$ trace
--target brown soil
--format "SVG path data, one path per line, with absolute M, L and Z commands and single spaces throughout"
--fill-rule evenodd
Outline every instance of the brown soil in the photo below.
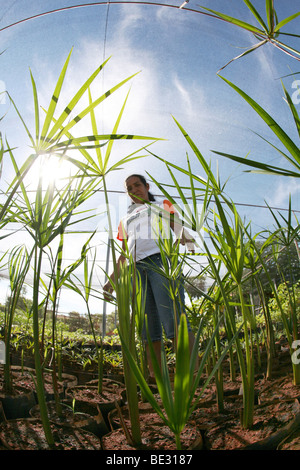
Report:
M 0 425 L 0 439 L 5 448 L 12 450 L 51 450 L 48 445 L 44 433 L 42 424 L 39 420 L 33 419 L 23 419 L 18 420 L 12 420 Z M 93 434 L 73 427 L 63 426 L 57 424 L 51 423 L 51 428 L 55 444 L 55 450 L 101 450 L 101 441 Z
M 173 433 L 157 414 L 148 403 L 140 403 L 139 408 L 142 439 L 142 445 L 137 449 L 142 450 L 176 450 L 176 446 Z M 130 423 L 128 416 L 128 411 L 127 407 L 123 407 L 110 413 L 109 419 L 111 426 L 114 430 L 110 433 L 102 437 L 101 441 L 104 450 L 116 451 L 119 450 L 137 450 L 134 446 L 131 436 Z M 200 434 L 196 427 L 193 423 L 188 423 L 182 432 L 181 436 L 182 450 L 190 449 L 197 450 L 202 448 L 202 439 Z
M 182 449 L 187 450 L 238 450 L 242 449 L 257 450 L 300 450 L 300 386 L 293 385 L 291 361 L 289 354 L 282 350 L 278 356 L 273 378 L 267 380 L 265 374 L 265 367 L 261 368 L 255 378 L 256 404 L 255 404 L 253 425 L 251 429 L 242 429 L 240 418 L 243 406 L 243 400 L 240 394 L 241 384 L 239 376 L 234 382 L 230 381 L 226 363 L 224 363 L 224 406 L 222 410 L 217 405 L 215 384 L 212 382 L 206 390 L 181 435 Z M 140 418 L 142 434 L 142 450 L 176 450 L 174 435 L 151 408 L 149 404 L 141 404 Z M 108 450 L 138 450 L 130 440 L 131 432 L 129 419 L 122 407 L 122 421 L 116 412 L 111 420 L 114 430 L 102 437 L 103 449 Z M 94 382 L 84 387 L 72 387 L 72 396 L 76 401 L 98 403 L 104 401 L 119 402 L 122 388 L 119 384 L 110 383 L 108 388 L 106 384 L 100 397 Z M 84 444 L 86 450 L 94 447 L 87 438 Z M 15 447 L 22 449 L 22 444 L 12 443 Z M 71 437 L 66 447 L 72 449 Z M 13 419 L 8 424 L 13 427 Z M 55 430 L 55 435 L 59 436 L 59 432 Z
M 66 397 L 74 399 L 77 401 L 85 401 L 91 403 L 97 404 L 102 403 L 114 403 L 115 401 L 120 402 L 121 400 L 121 394 L 124 389 L 124 385 L 109 381 L 105 381 L 102 390 L 101 394 L 98 393 L 98 388 L 94 381 L 89 384 L 83 385 L 68 388 L 66 391 Z
M 257 398 L 254 413 L 253 426 L 249 429 L 243 429 L 241 425 L 241 416 L 243 405 L 243 399 L 240 393 L 241 383 L 238 377 L 235 383 L 229 380 L 228 374 L 224 373 L 224 409 L 219 409 L 216 398 L 216 389 L 214 383 L 209 386 L 190 418 L 188 425 L 183 431 L 181 440 L 183 449 L 206 450 L 288 450 L 300 449 L 300 386 L 293 385 L 292 368 L 285 354 L 282 354 L 273 379 L 267 380 L 264 373 L 256 376 L 255 389 Z M 155 415 L 146 417 L 142 411 L 140 422 L 142 433 L 142 448 L 165 449 L 176 450 L 174 436 Z M 118 449 L 131 450 L 136 449 L 125 436 L 124 430 L 121 428 L 102 438 L 103 448 L 107 450 L 114 450 Z M 114 426 L 122 426 L 114 411 L 114 417 L 112 421 Z M 126 426 L 130 434 L 130 423 L 123 411 Z
M 280 379 L 268 380 L 262 379 L 256 383 L 256 390 L 258 397 L 258 403 L 255 407 L 253 425 L 250 429 L 243 429 L 240 422 L 240 418 L 242 410 L 242 396 L 238 394 L 238 388 L 234 393 L 224 397 L 224 409 L 220 411 L 215 401 L 201 404 L 192 414 L 191 420 L 200 431 L 203 437 L 203 445 L 205 449 L 212 450 L 257 449 L 276 450 L 281 441 L 279 433 L 282 432 L 282 440 L 287 436 L 283 430 L 296 419 L 300 416 L 300 406 L 298 398 L 300 397 L 300 387 L 292 385 L 292 375 L 288 374 Z M 230 383 L 229 391 L 233 391 Z M 226 382 L 223 388 L 226 392 Z M 274 439 L 277 433 L 279 438 Z
M 55 402 L 48 402 L 47 405 L 48 415 L 50 420 L 59 424 L 65 424 L 72 425 L 76 427 L 80 427 L 82 423 L 85 423 L 92 415 L 91 406 L 88 406 L 88 402 L 86 408 L 85 412 L 83 406 L 80 412 L 74 412 L 72 408 L 72 403 L 67 404 L 65 403 L 61 403 L 61 409 L 62 410 L 58 411 Z M 40 414 L 39 405 L 37 405 L 31 409 L 30 414 L 33 418 L 37 418 L 40 419 Z M 96 407 L 95 409 L 94 415 L 96 415 Z
M 27 391 L 34 391 L 36 390 L 34 378 L 35 378 L 35 373 L 34 369 L 26 368 L 23 369 L 19 367 L 12 366 L 11 370 L 11 374 L 13 387 L 13 394 L 23 393 Z M 57 382 L 59 393 L 62 393 L 63 389 L 68 385 L 75 385 L 77 381 L 76 377 L 69 376 L 65 374 L 65 377 L 60 381 L 58 380 Z M 47 394 L 53 394 L 53 381 L 51 373 L 43 373 L 44 383 L 44 389 Z M 3 391 L 4 384 L 3 383 L 3 378 L 1 375 L 0 380 L 0 392 Z

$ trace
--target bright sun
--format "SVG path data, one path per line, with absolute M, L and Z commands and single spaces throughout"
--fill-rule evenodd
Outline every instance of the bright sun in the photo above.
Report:
M 42 180 L 43 189 L 47 189 L 50 184 L 55 183 L 56 188 L 59 189 L 63 188 L 66 184 L 71 175 L 74 174 L 74 166 L 69 162 L 61 158 L 50 155 L 48 156 L 42 156 L 36 164 L 32 168 L 28 176 L 30 180 L 30 184 L 36 187 L 41 176 Z

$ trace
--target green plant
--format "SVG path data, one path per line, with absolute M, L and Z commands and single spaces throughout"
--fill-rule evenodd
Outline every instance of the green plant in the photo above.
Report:
M 272 116 L 253 99 L 242 90 L 231 82 L 223 77 L 219 76 L 237 92 L 255 111 L 264 121 L 279 140 L 285 150 L 283 151 L 272 143 L 267 141 L 268 144 L 283 156 L 291 167 L 296 168 L 293 170 L 288 168 L 278 167 L 257 161 L 232 155 L 230 154 L 214 150 L 215 153 L 240 163 L 254 168 L 254 170 L 248 170 L 251 172 L 266 174 L 279 175 L 288 176 L 298 178 L 300 177 L 300 150 L 299 145 L 292 140 L 287 133 L 275 120 Z M 299 116 L 291 98 L 284 86 L 283 87 L 285 97 L 293 118 L 295 127 L 300 137 L 300 133 Z M 263 137 L 259 136 L 265 141 L 267 140 Z
M 215 194 L 215 202 L 218 212 L 215 217 L 214 231 L 209 231 L 210 238 L 222 262 L 235 284 L 237 288 L 239 299 L 239 307 L 241 311 L 243 322 L 243 330 L 245 341 L 245 348 L 246 358 L 244 359 L 238 343 L 237 348 L 238 356 L 242 378 L 243 388 L 243 399 L 244 405 L 242 422 L 244 428 L 251 428 L 253 423 L 254 401 L 254 372 L 253 349 L 252 333 L 253 325 L 253 320 L 245 302 L 245 294 L 243 288 L 243 275 L 245 264 L 246 253 L 244 235 L 245 235 L 243 225 L 235 207 L 233 205 L 233 213 L 234 221 L 232 227 L 227 217 L 220 202 L 219 198 Z M 219 228 L 220 221 L 222 232 Z
M 227 83 L 250 105 L 265 122 L 276 136 L 287 152 L 285 152 L 278 147 L 267 141 L 276 151 L 278 151 L 295 170 L 287 168 L 279 167 L 240 157 L 216 151 L 214 153 L 254 168 L 254 170 L 248 170 L 251 172 L 288 176 L 298 178 L 300 174 L 300 155 L 299 146 L 295 143 L 278 123 L 274 120 L 270 114 L 248 95 L 238 87 L 223 77 L 220 77 Z M 258 247 L 254 246 L 257 255 L 261 265 L 265 272 L 270 286 L 279 308 L 282 314 L 282 319 L 290 346 L 292 353 L 293 336 L 297 338 L 296 330 L 298 325 L 295 316 L 292 320 L 294 327 L 294 331 L 291 335 L 290 327 L 284 316 L 281 304 L 276 291 L 276 287 L 268 271 L 268 267 Z M 277 233 L 280 237 L 284 245 L 288 246 L 295 240 L 297 248 L 297 240 L 299 224 L 295 227 L 292 226 L 291 219 L 291 203 L 290 201 L 289 212 L 289 216 L 286 221 L 286 228 L 282 229 L 281 224 L 271 210 L 277 224 Z M 283 85 L 285 97 L 291 113 L 298 134 L 300 137 L 299 115 L 288 92 Z M 268 314 L 268 307 L 263 296 L 263 291 L 260 286 L 261 296 L 265 313 L 268 319 L 268 325 L 269 333 L 272 335 Z M 299 366 L 293 363 L 294 383 L 299 383 Z M 293 315 L 293 309 L 290 314 Z M 273 338 L 270 338 L 271 343 Z
M 47 413 L 43 385 L 43 376 L 42 365 L 40 355 L 40 337 L 39 320 L 41 275 L 44 252 L 47 247 L 64 229 L 69 223 L 71 218 L 79 204 L 84 203 L 84 198 L 79 190 L 81 183 L 79 180 L 78 190 L 66 190 L 61 194 L 54 193 L 54 187 L 48 187 L 43 197 L 42 181 L 40 180 L 38 186 L 34 203 L 32 205 L 28 198 L 23 183 L 21 186 L 24 199 L 24 207 L 20 201 L 14 201 L 18 209 L 17 220 L 24 224 L 32 237 L 34 242 L 33 251 L 33 298 L 32 313 L 34 344 L 35 366 L 37 382 L 37 391 L 42 418 L 48 443 L 51 447 L 53 444 Z
M 48 301 L 51 300 L 51 305 L 52 317 L 51 321 L 52 351 L 51 363 L 53 382 L 54 395 L 58 414 L 61 413 L 61 407 L 58 388 L 57 379 L 60 374 L 60 369 L 57 370 L 58 345 L 57 336 L 57 323 L 56 319 L 57 313 L 57 307 L 59 292 L 71 275 L 86 258 L 88 244 L 93 235 L 88 240 L 83 246 L 81 252 L 81 257 L 65 269 L 62 268 L 64 237 L 64 226 L 62 225 L 60 234 L 59 235 L 59 242 L 55 258 L 51 257 L 51 265 L 52 270 L 49 275 L 50 279 L 49 286 L 41 279 L 40 282 L 44 285 L 46 292 L 45 298 L 42 303 L 44 304 L 44 320 L 41 338 L 41 351 L 44 351 L 44 341 L 46 321 L 46 316 L 48 309 Z M 53 253 L 49 247 L 51 255 Z
M 249 285 L 251 293 L 255 289 L 260 300 L 260 304 L 263 312 L 264 320 L 264 325 L 266 329 L 266 341 L 267 363 L 267 370 L 266 374 L 267 378 L 271 378 L 273 371 L 273 361 L 276 354 L 275 347 L 274 327 L 268 306 L 267 297 L 261 278 L 261 273 L 263 270 L 260 260 L 256 253 L 255 247 L 259 250 L 263 259 L 265 259 L 264 251 L 269 247 L 270 239 L 260 245 L 256 244 L 256 240 L 259 235 L 252 237 L 250 233 L 250 237 L 246 245 L 245 272 L 243 281 L 246 285 L 244 289 L 249 290 Z M 255 315 L 251 316 L 255 319 Z M 259 344 L 257 350 L 259 351 Z
M 287 260 L 286 275 L 278 264 L 278 269 L 281 275 L 282 281 L 286 287 L 287 297 L 289 308 L 289 313 L 288 317 L 289 329 L 292 339 L 290 346 L 292 346 L 294 341 L 298 342 L 299 332 L 298 334 L 299 323 L 297 313 L 297 285 L 292 264 L 291 255 L 291 248 L 298 247 L 299 229 L 300 226 L 296 218 L 296 227 L 293 227 L 292 220 L 292 214 L 291 199 L 290 197 L 289 204 L 288 218 L 281 216 L 285 225 L 283 226 L 281 221 L 277 218 L 272 210 L 270 210 L 276 223 L 277 228 L 272 235 L 272 240 L 275 240 L 278 245 L 283 248 L 287 255 Z M 294 384 L 300 384 L 300 369 L 299 365 L 293 363 L 294 379 Z M 300 258 L 296 262 L 296 274 L 300 266 Z M 276 263 L 278 259 L 278 251 L 274 256 Z M 291 348 L 291 357 L 293 353 L 293 348 Z
M 84 183 L 83 175 L 87 176 L 87 165 L 69 156 L 70 151 L 81 149 L 85 156 L 89 155 L 83 149 L 82 144 L 89 149 L 94 148 L 100 149 L 100 145 L 106 145 L 110 153 L 112 140 L 135 137 L 114 134 L 110 135 L 96 135 L 71 138 L 69 131 L 84 117 L 93 112 L 94 108 L 121 86 L 130 79 L 125 80 L 92 102 L 73 118 L 69 119 L 72 111 L 102 69 L 106 62 L 93 73 L 70 101 L 58 118 L 54 117 L 71 54 L 70 52 L 59 77 L 42 125 L 40 120 L 37 88 L 31 73 L 31 79 L 34 99 L 35 119 L 35 138 L 31 134 L 18 109 L 11 97 L 11 101 L 25 129 L 33 147 L 33 152 L 22 165 L 20 170 L 16 168 L 17 175 L 11 185 L 12 189 L 9 200 L 2 206 L 1 217 L 9 211 L 9 205 L 12 201 L 14 210 L 8 213 L 13 213 L 13 220 L 22 224 L 33 238 L 33 298 L 32 313 L 37 391 L 43 425 L 47 441 L 50 447 L 54 447 L 54 442 L 47 413 L 43 383 L 43 374 L 39 348 L 40 332 L 38 319 L 40 303 L 39 297 L 41 281 L 42 264 L 45 249 L 61 234 L 70 223 L 78 207 L 85 202 L 92 193 L 92 188 L 99 183 L 98 179 L 105 172 L 94 174 L 95 178 Z M 62 190 L 56 190 L 54 183 L 49 184 L 44 193 L 42 177 L 39 177 L 34 201 L 31 202 L 23 181 L 24 177 L 29 171 L 31 167 L 41 156 L 50 155 L 68 160 L 78 167 L 81 174 L 70 179 Z M 13 201 L 17 187 L 21 187 L 21 195 Z M 91 165 L 91 159 L 87 162 Z
M 156 216 L 157 222 L 153 222 L 155 234 L 162 262 L 162 268 L 153 266 L 153 269 L 163 276 L 167 281 L 168 288 L 166 293 L 170 298 L 172 302 L 174 315 L 174 345 L 176 350 L 177 339 L 178 333 L 177 329 L 179 320 L 184 307 L 181 303 L 180 289 L 183 283 L 183 267 L 186 263 L 186 256 L 180 253 L 180 237 L 182 233 L 182 227 L 178 220 L 174 220 L 177 216 L 173 217 L 166 213 L 162 213 L 161 209 L 155 207 L 155 204 L 152 204 L 152 210 Z M 171 229 L 171 224 L 175 229 L 174 224 L 176 224 L 180 231 L 176 230 L 178 238 L 175 242 L 173 236 Z
M 218 368 L 227 352 L 228 345 L 224 350 L 218 361 L 214 366 L 207 378 L 195 400 L 194 400 L 199 381 L 202 374 L 215 339 L 216 328 L 206 347 L 198 370 L 195 377 L 195 366 L 198 354 L 198 344 L 202 325 L 200 324 L 193 349 L 190 355 L 189 337 L 185 313 L 180 316 L 180 322 L 178 330 L 178 336 L 176 362 L 174 381 L 174 393 L 173 393 L 167 364 L 165 351 L 162 344 L 162 360 L 160 365 L 155 354 L 150 337 L 148 337 L 149 345 L 152 358 L 157 386 L 162 403 L 162 409 L 160 406 L 153 393 L 149 387 L 145 379 L 143 374 L 128 347 L 120 332 L 121 341 L 131 368 L 141 388 L 143 394 L 166 425 L 171 429 L 175 436 L 177 449 L 181 449 L 180 435 L 194 408 L 195 408 L 207 386 Z
M 118 351 L 108 351 L 105 347 L 104 352 L 104 360 L 106 364 L 109 369 L 112 368 L 112 370 L 114 369 L 118 369 L 123 367 L 122 356 Z
M 199 7 L 210 12 L 212 17 L 229 23 L 253 34 L 253 35 L 259 42 L 252 46 L 244 52 L 230 61 L 224 66 L 221 68 L 223 69 L 231 62 L 244 56 L 256 50 L 267 43 L 272 45 L 281 51 L 298 60 L 299 60 L 300 53 L 288 45 L 277 39 L 280 35 L 300 37 L 298 35 L 282 32 L 281 29 L 294 19 L 298 17 L 300 13 L 298 12 L 278 22 L 278 17 L 274 5 L 274 0 L 266 0 L 265 4 L 266 12 L 266 21 L 264 21 L 261 15 L 250 1 L 251 0 L 244 0 L 244 2 L 258 24 L 259 26 L 252 25 L 252 24 L 239 19 L 211 9 L 201 6 Z
M 114 276 L 115 280 L 114 284 L 116 295 L 116 300 L 118 307 L 119 326 L 127 340 L 132 344 L 135 336 L 134 331 L 135 326 L 134 315 L 132 320 L 130 320 L 130 310 L 134 305 L 134 296 L 130 295 L 131 277 L 130 269 L 125 270 L 117 262 L 116 254 L 118 249 L 113 238 L 113 231 L 106 180 L 107 174 L 118 169 L 123 164 L 141 157 L 137 154 L 139 150 L 123 158 L 116 163 L 109 166 L 113 144 L 115 139 L 130 139 L 157 140 L 150 137 L 130 135 L 118 135 L 117 131 L 124 111 L 128 96 L 128 94 L 118 116 L 111 135 L 115 136 L 109 141 L 103 156 L 99 144 L 95 147 L 96 159 L 84 148 L 80 147 L 80 151 L 86 162 L 83 167 L 85 175 L 97 182 L 100 178 L 102 180 L 108 219 L 108 235 L 111 242 L 111 246 Z M 132 425 L 134 442 L 138 445 L 141 439 L 140 431 L 138 405 L 137 388 L 132 372 L 123 356 L 123 364 L 127 397 Z M 98 135 L 97 127 L 97 123 L 93 109 L 90 113 L 91 119 L 91 123 L 94 135 Z M 82 163 L 77 161 L 77 165 L 82 169 Z M 92 101 L 91 93 L 89 91 L 89 100 Z M 131 321 L 131 327 L 127 326 Z
M 89 271 L 89 260 L 86 252 L 84 259 L 84 279 L 83 281 L 77 276 L 73 273 L 74 281 L 70 276 L 65 284 L 65 285 L 73 290 L 81 296 L 85 302 L 86 306 L 93 337 L 94 342 L 96 349 L 98 369 L 98 392 L 102 394 L 103 386 L 103 338 L 101 338 L 100 347 L 99 347 L 92 317 L 89 305 L 90 296 L 92 295 L 97 298 L 101 298 L 92 287 L 92 284 L 94 272 L 96 257 L 96 250 L 94 250 L 94 254 L 91 263 L 91 267 Z
M 8 261 L 9 276 L 11 295 L 8 304 L 6 308 L 4 325 L 5 329 L 5 336 L 4 334 L 6 349 L 6 353 L 4 369 L 4 388 L 5 392 L 11 394 L 13 390 L 10 369 L 10 357 L 11 351 L 10 346 L 13 322 L 17 305 L 30 265 L 31 260 L 33 253 L 32 251 L 29 253 L 25 246 L 20 246 L 12 249 L 9 256 Z
M 169 162 L 166 163 L 173 180 L 174 186 L 178 192 L 184 207 L 181 215 L 186 225 L 196 231 L 201 238 L 204 249 L 204 253 L 208 260 L 213 277 L 219 289 L 224 303 L 225 315 L 231 336 L 236 337 L 236 324 L 229 295 L 225 288 L 224 282 L 221 276 L 219 260 L 225 265 L 229 277 L 234 283 L 239 295 L 239 305 L 243 316 L 244 332 L 246 343 L 246 359 L 244 359 L 242 348 L 238 337 L 235 342 L 242 377 L 244 406 L 243 427 L 251 427 L 253 419 L 254 395 L 254 374 L 252 356 L 252 333 L 248 338 L 248 311 L 245 303 L 242 285 L 242 279 L 245 262 L 245 252 L 244 239 L 246 232 L 234 204 L 226 196 L 218 178 L 214 176 L 208 164 L 195 144 L 179 123 L 175 121 L 197 158 L 207 176 L 207 180 L 198 176 L 192 170 L 187 158 L 188 168 L 184 169 Z M 171 171 L 171 167 L 190 177 L 190 190 L 193 210 L 189 208 L 187 201 L 179 182 Z M 209 219 L 210 210 L 209 205 L 212 200 L 215 204 L 213 229 L 205 228 L 218 255 L 213 254 L 201 232 L 202 227 Z M 197 202 L 198 194 L 195 186 L 196 182 L 202 186 L 203 200 L 200 211 Z M 231 225 L 223 208 L 224 203 L 234 218 L 234 229 Z M 173 202 L 174 200 L 159 183 L 160 190 Z
M 283 312 L 285 316 L 288 320 L 290 324 L 292 330 L 294 323 L 293 318 L 294 315 L 296 319 L 300 318 L 300 281 L 293 285 L 289 285 L 288 283 L 284 282 L 278 286 L 277 290 L 280 301 L 282 306 Z M 281 318 L 281 313 L 278 307 L 276 299 L 274 297 L 269 300 L 268 304 L 271 314 L 275 318 Z M 291 304 L 290 300 L 292 296 L 293 300 L 293 313 L 292 311 Z

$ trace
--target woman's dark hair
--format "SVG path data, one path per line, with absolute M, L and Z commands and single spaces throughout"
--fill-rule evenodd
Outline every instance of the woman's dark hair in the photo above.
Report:
M 139 178 L 143 185 L 146 186 L 147 184 L 147 182 L 144 176 L 139 174 L 131 174 L 126 178 L 125 183 L 129 178 L 134 177 L 135 177 Z M 149 191 L 148 192 L 149 201 L 155 201 L 155 198 L 153 194 Z

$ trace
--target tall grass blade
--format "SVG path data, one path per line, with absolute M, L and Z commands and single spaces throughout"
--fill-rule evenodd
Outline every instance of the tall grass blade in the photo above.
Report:
M 274 23 L 274 0 L 266 0 L 266 10 L 268 25 L 269 29 L 269 33 L 270 35 L 273 33 L 275 24 Z
M 61 115 L 57 119 L 51 130 L 49 132 L 47 136 L 48 140 L 54 138 L 55 134 L 60 132 L 60 130 L 64 122 L 70 115 L 77 103 L 79 102 L 83 95 L 89 88 L 91 84 L 95 79 L 101 71 L 108 61 L 108 58 L 103 64 L 98 67 L 95 71 L 86 81 L 74 96 L 65 108 Z M 52 118 L 53 120 L 53 115 Z
M 228 65 L 234 61 L 239 59 L 252 52 L 262 46 L 266 44 L 268 41 L 267 39 L 263 39 L 263 40 L 251 47 L 244 52 L 240 54 L 232 59 L 219 69 L 217 73 L 221 72 L 220 71 L 225 69 Z
M 261 25 L 265 32 L 265 33 L 269 32 L 267 30 L 267 27 L 261 16 L 258 12 L 254 6 L 250 1 L 251 0 L 244 0 L 244 2 L 252 13 L 253 15 L 256 19 L 260 25 Z
M 101 148 L 99 144 L 99 141 L 97 141 L 95 150 L 97 158 L 98 163 L 98 167 L 96 164 L 93 159 L 90 158 L 89 155 L 85 155 L 88 160 L 88 161 L 92 161 L 92 164 L 97 170 L 99 167 L 102 172 L 103 170 L 103 163 L 102 159 Z M 94 109 L 91 109 L 90 114 L 91 120 L 92 130 L 95 135 L 99 134 L 96 121 L 95 113 Z M 89 95 L 89 102 L 91 105 L 92 101 L 92 97 L 90 88 L 88 89 Z M 86 154 L 88 153 L 87 151 Z
M 291 163 L 298 169 L 300 169 L 300 149 L 274 119 L 257 103 L 249 96 L 239 88 L 228 80 L 221 76 L 222 79 L 232 87 L 235 91 L 241 95 L 265 122 L 279 139 L 284 146 L 290 153 L 292 157 L 282 154 L 288 159 L 289 163 Z M 289 170 L 279 169 L 270 165 L 266 165 L 256 162 L 256 167 L 268 171 L 275 171 L 276 173 L 283 174 L 285 173 L 292 174 Z M 249 160 L 245 159 L 241 160 L 235 157 L 234 160 L 242 162 L 248 165 Z M 222 154 L 225 156 L 227 154 Z
M 242 28 L 245 30 L 249 31 L 256 34 L 262 34 L 265 32 L 264 31 L 244 21 L 240 20 L 239 19 L 219 12 L 199 5 L 199 7 L 215 15 L 215 18 L 217 18 Z
M 25 122 L 14 101 L 8 92 L 7 92 L 9 99 L 13 106 L 19 118 L 23 125 L 30 140 L 33 147 L 34 148 L 36 148 L 36 143 L 27 126 Z
M 36 85 L 31 71 L 30 69 L 30 73 L 33 91 L 34 100 L 35 116 L 36 137 L 36 146 L 38 146 L 39 136 L 40 128 L 39 111 L 39 107 L 37 91 Z
M 277 24 L 274 28 L 274 32 L 278 32 L 280 29 L 291 21 L 296 18 L 300 15 L 300 12 L 298 12 L 286 18 L 278 23 Z
M 286 169 L 263 163 L 243 157 L 239 157 L 234 155 L 222 152 L 213 150 L 214 153 L 218 155 L 223 156 L 244 165 L 252 167 L 258 170 L 245 170 L 249 172 L 268 174 L 273 175 L 278 175 L 294 177 L 299 177 L 299 173 Z
M 44 140 L 45 141 L 49 128 L 51 124 L 54 113 L 59 99 L 59 97 L 64 80 L 72 52 L 72 50 L 71 50 L 64 65 L 59 77 L 48 108 L 43 127 L 41 133 L 41 142 L 42 144 Z
M 136 73 L 128 77 L 109 90 L 84 109 L 84 110 L 72 119 L 63 129 L 62 134 L 65 134 L 65 132 L 70 130 L 73 126 L 83 119 L 84 117 L 90 113 L 90 111 L 96 107 L 108 97 L 117 90 L 130 80 L 135 76 L 138 74 Z

